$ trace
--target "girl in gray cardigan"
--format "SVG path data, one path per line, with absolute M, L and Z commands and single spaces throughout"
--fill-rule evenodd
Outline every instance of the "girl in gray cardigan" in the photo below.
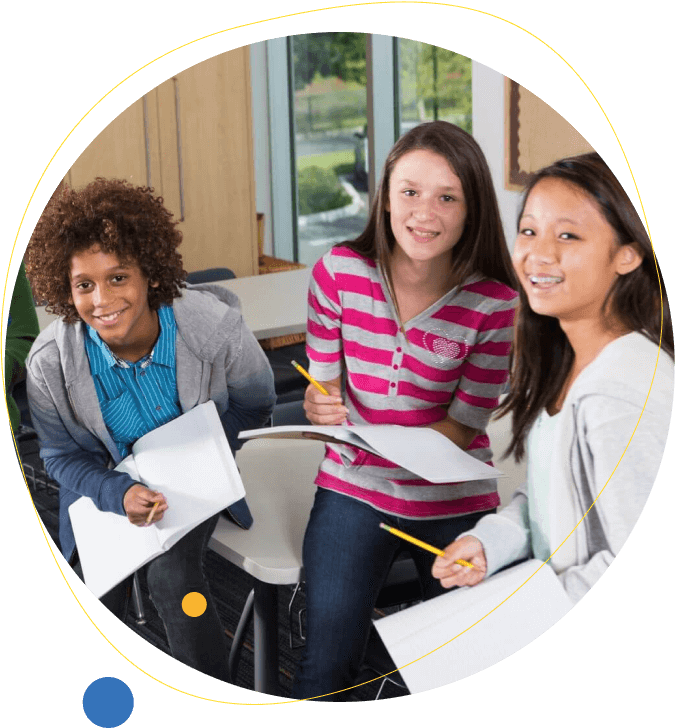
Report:
M 444 556 L 437 559 L 432 572 L 444 587 L 472 585 L 512 562 L 531 556 L 550 563 L 572 600 L 579 600 L 606 570 L 630 532 L 645 503 L 663 455 L 673 395 L 673 332 L 667 299 L 649 238 L 625 191 L 599 156 L 594 153 L 560 161 L 540 171 L 526 189 L 514 252 L 514 263 L 522 290 L 510 392 L 500 410 L 513 415 L 513 438 L 506 453 L 522 459 L 527 447 L 528 482 L 499 514 L 489 515 L 447 547 Z M 472 562 L 474 569 L 456 564 L 457 558 Z

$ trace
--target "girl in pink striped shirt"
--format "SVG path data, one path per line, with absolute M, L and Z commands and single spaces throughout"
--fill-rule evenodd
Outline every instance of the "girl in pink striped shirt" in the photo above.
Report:
M 315 266 L 309 292 L 308 351 L 311 375 L 326 387 L 329 397 L 308 386 L 305 397 L 305 412 L 312 424 L 390 424 L 434 428 L 482 461 L 489 462 L 492 455 L 485 428 L 506 384 L 516 301 L 516 283 L 501 224 L 495 192 L 485 158 L 472 136 L 448 122 L 433 122 L 416 127 L 399 140 L 389 154 L 367 227 L 358 239 L 334 247 Z M 495 480 L 438 484 L 423 481 L 393 463 L 346 445 L 329 445 L 315 483 L 319 486 L 304 543 L 307 603 L 307 642 L 292 691 L 295 698 L 346 699 L 360 667 L 367 642 L 373 606 L 401 543 L 378 527 L 382 521 L 431 543 L 446 544 L 499 504 Z M 424 598 L 435 596 L 443 590 L 430 573 L 433 556 L 414 548 Z

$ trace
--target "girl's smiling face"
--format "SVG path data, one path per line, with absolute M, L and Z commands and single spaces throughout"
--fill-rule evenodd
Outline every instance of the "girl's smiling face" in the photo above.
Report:
M 525 203 L 514 248 L 513 263 L 532 310 L 539 314 L 558 318 L 561 323 L 583 320 L 605 320 L 605 303 L 617 276 L 629 273 L 640 265 L 642 258 L 633 245 L 619 245 L 615 231 L 605 218 L 595 200 L 574 184 L 555 178 L 544 178 L 533 187 Z
M 398 248 L 411 260 L 421 262 L 437 261 L 444 256 L 450 262 L 452 258 L 452 249 L 461 238 L 466 220 L 466 208 L 461 181 L 444 157 L 429 150 L 423 149 L 407 152 L 394 165 L 389 178 L 389 193 L 386 209 L 390 214 L 390 223 Z
M 73 255 L 71 259 L 70 281 L 72 301 L 81 319 L 95 330 L 114 353 L 128 359 L 140 358 L 150 350 L 158 333 L 157 315 L 149 308 L 148 297 L 149 282 L 136 261 L 121 261 L 115 254 L 103 252 L 99 246 L 95 245 L 88 249 Z

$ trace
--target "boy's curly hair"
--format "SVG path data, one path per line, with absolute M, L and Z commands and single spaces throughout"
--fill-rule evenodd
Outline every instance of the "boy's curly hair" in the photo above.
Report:
M 98 244 L 104 253 L 116 255 L 120 261 L 137 263 L 148 280 L 159 285 L 148 288 L 148 303 L 155 310 L 162 304 L 169 304 L 180 294 L 186 275 L 181 258 L 177 248 L 183 238 L 172 215 L 164 206 L 162 198 L 154 195 L 152 188 L 135 186 L 123 180 L 97 178 L 79 191 L 66 187 L 54 196 L 45 209 L 33 233 L 27 249 L 26 268 L 36 299 L 46 301 L 48 311 L 63 317 L 66 323 L 74 323 L 80 319 L 71 299 L 70 264 L 72 256 Z

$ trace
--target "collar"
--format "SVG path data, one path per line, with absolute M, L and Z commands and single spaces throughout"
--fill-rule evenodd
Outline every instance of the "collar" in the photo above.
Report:
M 129 362 L 114 354 L 95 329 L 87 324 L 85 326 L 87 336 L 85 340 L 90 357 L 91 375 L 96 375 L 115 366 L 126 368 L 137 366 L 144 368 L 153 363 L 169 367 L 175 367 L 175 341 L 176 325 L 172 307 L 164 305 L 158 309 L 158 317 L 160 333 L 155 345 L 150 353 L 135 363 Z

